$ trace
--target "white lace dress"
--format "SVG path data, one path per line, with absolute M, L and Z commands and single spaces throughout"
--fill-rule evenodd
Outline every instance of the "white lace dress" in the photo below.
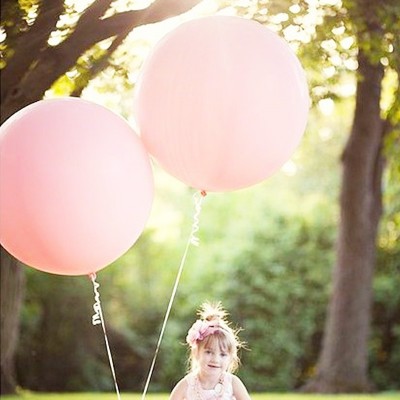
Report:
M 198 379 L 196 374 L 191 373 L 186 376 L 187 385 L 186 400 L 235 400 L 235 397 L 233 395 L 232 378 L 232 374 L 228 373 L 224 373 L 222 379 L 222 383 L 217 384 L 214 389 L 203 389 Z

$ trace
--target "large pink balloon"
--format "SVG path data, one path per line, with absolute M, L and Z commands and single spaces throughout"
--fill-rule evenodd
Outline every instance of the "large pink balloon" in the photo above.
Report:
M 260 24 L 253 21 L 237 17 L 214 16 L 191 21 L 183 24 L 164 37 L 156 46 L 144 64 L 138 83 L 135 98 L 136 116 L 143 142 L 148 150 L 168 172 L 192 187 L 212 191 L 226 191 L 246 187 L 262 181 L 279 169 L 282 164 L 288 160 L 299 143 L 305 128 L 309 106 L 308 90 L 304 72 L 297 58 L 284 40 Z
M 94 272 L 108 265 L 130 248 L 141 234 L 150 212 L 153 198 L 153 179 L 148 155 L 139 138 L 124 119 L 102 106 L 76 98 L 64 98 L 42 101 L 32 104 L 15 114 L 0 127 L 0 240 L 5 249 L 21 261 L 39 270 L 62 275 L 79 275 Z

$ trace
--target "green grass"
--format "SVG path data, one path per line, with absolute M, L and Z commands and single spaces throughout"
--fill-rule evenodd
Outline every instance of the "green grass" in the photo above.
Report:
M 308 399 L 313 400 L 383 400 L 400 400 L 400 392 L 386 392 L 388 393 L 372 394 L 348 394 L 344 395 L 298 394 L 288 393 L 290 394 L 265 393 L 255 394 L 251 395 L 252 400 L 304 400 Z M 117 400 L 117 395 L 114 393 L 56 393 L 34 393 L 24 391 L 17 395 L 0 396 L 1 399 L 6 400 L 78 400 Z M 141 394 L 133 393 L 121 393 L 121 400 L 141 400 Z M 168 400 L 169 394 L 150 394 L 146 396 L 146 400 Z

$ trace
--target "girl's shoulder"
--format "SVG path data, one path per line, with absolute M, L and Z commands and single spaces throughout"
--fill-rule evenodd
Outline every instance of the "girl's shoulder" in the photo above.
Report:
M 182 400 L 186 398 L 186 392 L 188 388 L 187 376 L 186 376 L 180 380 L 176 385 L 172 391 L 170 396 L 170 400 Z
M 225 372 L 223 375 L 223 379 L 225 383 L 231 384 L 233 381 L 235 377 L 235 375 L 229 372 Z
M 250 397 L 248 392 L 247 389 L 244 384 L 238 376 L 231 374 L 231 378 L 233 393 L 236 400 L 250 400 Z
M 231 384 L 235 384 L 242 383 L 241 379 L 236 375 L 232 373 L 228 372 L 225 372 L 224 375 L 224 381 L 225 381 Z
M 193 386 L 195 384 L 196 378 L 196 374 L 194 372 L 190 372 L 181 380 L 184 380 L 186 382 L 187 386 Z

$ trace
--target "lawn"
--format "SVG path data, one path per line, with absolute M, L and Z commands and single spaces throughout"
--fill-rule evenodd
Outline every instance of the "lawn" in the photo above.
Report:
M 291 393 L 287 394 L 267 393 L 262 393 L 254 394 L 251 396 L 253 400 L 322 400 L 400 400 L 400 392 L 386 392 L 388 393 L 371 394 L 324 395 L 296 394 Z M 117 394 L 91 393 L 43 393 L 21 392 L 21 394 L 13 396 L 0 396 L 4 400 L 77 400 L 117 400 Z M 133 393 L 121 393 L 121 400 L 141 400 L 141 394 Z M 168 394 L 150 394 L 146 396 L 146 400 L 168 400 Z

